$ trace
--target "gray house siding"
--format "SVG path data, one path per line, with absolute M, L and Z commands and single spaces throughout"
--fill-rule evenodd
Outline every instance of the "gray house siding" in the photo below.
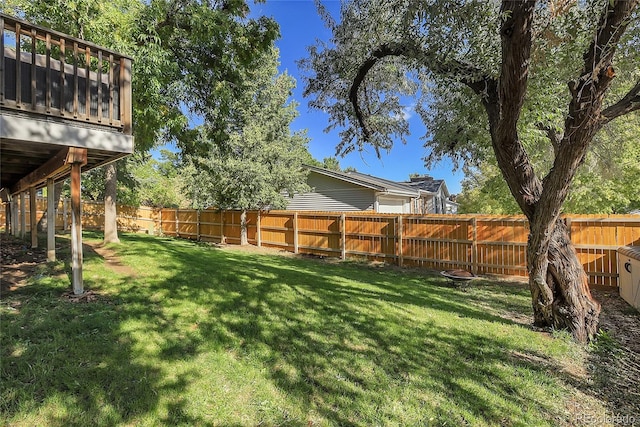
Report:
M 353 211 L 374 210 L 375 194 L 374 190 L 366 188 L 326 176 L 311 172 L 308 177 L 307 183 L 312 188 L 311 192 L 294 195 L 287 207 L 288 210 L 312 211 Z

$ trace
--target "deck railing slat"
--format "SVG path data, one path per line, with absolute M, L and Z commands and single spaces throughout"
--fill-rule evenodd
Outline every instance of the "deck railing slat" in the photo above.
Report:
M 5 49 L 4 44 L 4 32 L 5 28 L 4 23 L 4 17 L 0 16 L 0 52 L 2 55 L 0 62 L 0 104 L 4 104 L 5 90 L 5 62 L 4 53 Z
M 15 44 L 16 54 L 16 103 L 18 108 L 20 108 L 22 99 L 22 93 L 21 70 L 21 53 L 20 36 L 21 30 L 20 25 L 21 24 L 17 23 L 15 28 L 16 40 Z
M 36 79 L 37 75 L 36 56 L 37 50 L 36 52 L 37 33 L 35 29 L 31 29 L 31 67 L 30 74 L 31 80 L 30 84 L 31 94 L 31 101 L 32 109 L 36 110 L 37 106 L 36 93 Z
M 45 42 L 46 46 L 46 66 L 45 89 L 45 110 L 48 114 L 51 110 L 51 88 L 52 84 L 51 71 L 51 35 L 46 33 L 46 38 Z
M 73 78 L 74 82 L 73 93 L 73 112 L 74 118 L 78 118 L 78 96 L 79 88 L 78 65 L 78 55 L 79 57 L 78 48 L 78 43 L 74 41 L 73 46 L 73 55 L 74 59 L 73 64 Z
M 97 79 L 97 90 L 98 94 L 97 99 L 98 99 L 97 104 L 97 118 L 98 122 L 102 122 L 102 68 L 103 66 L 102 51 L 98 49 Z
M 66 81 L 65 74 L 65 40 L 61 38 L 59 43 L 60 51 L 60 86 L 59 91 L 60 95 L 59 102 L 60 115 L 64 116 L 65 112 L 65 79 Z
M 86 46 L 85 49 L 85 115 L 87 120 L 89 120 L 91 115 L 91 81 L 90 76 L 91 54 L 91 50 L 89 46 Z
M 113 55 L 109 54 L 109 84 L 108 89 L 109 87 L 109 123 L 113 125 L 114 116 L 113 111 L 114 107 L 113 103 L 114 99 L 114 64 Z

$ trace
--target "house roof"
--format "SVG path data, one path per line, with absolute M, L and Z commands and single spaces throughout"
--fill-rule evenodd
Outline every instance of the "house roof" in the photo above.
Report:
M 445 196 L 448 197 L 449 193 L 444 180 L 439 179 L 435 179 L 430 176 L 421 176 L 417 177 L 412 177 L 410 181 L 405 183 L 405 184 L 417 189 L 433 194 L 437 193 L 442 186 L 442 190 Z
M 419 191 L 404 183 L 400 183 L 357 172 L 349 172 L 345 173 L 312 166 L 306 166 L 310 171 L 344 181 L 380 192 L 389 193 L 387 194 L 394 195 L 416 197 L 419 195 Z

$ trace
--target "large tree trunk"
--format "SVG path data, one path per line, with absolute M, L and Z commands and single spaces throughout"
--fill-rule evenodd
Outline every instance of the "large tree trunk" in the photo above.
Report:
M 247 210 L 242 210 L 240 220 L 241 218 L 241 227 L 240 244 L 241 246 L 248 245 L 248 240 L 247 219 Z
M 104 202 L 105 206 L 104 225 L 104 243 L 119 243 L 117 228 L 117 212 L 116 203 L 117 181 L 117 172 L 115 163 L 111 163 L 105 166 L 105 197 Z
M 586 342 L 594 337 L 597 332 L 600 304 L 592 298 L 587 281 L 587 277 L 570 240 L 567 228 L 562 220 L 558 219 L 553 226 L 547 249 L 542 247 L 533 229 L 530 234 L 527 249 L 529 276 L 529 283 L 531 291 L 534 315 L 534 322 L 536 326 L 568 330 L 578 342 Z

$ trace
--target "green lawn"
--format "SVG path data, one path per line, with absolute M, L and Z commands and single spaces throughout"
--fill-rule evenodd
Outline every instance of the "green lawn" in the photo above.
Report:
M 275 425 L 450 425 L 547 425 L 572 424 L 568 409 L 575 381 L 565 368 L 583 362 L 584 350 L 562 335 L 554 338 L 509 320 L 509 313 L 531 313 L 527 289 L 479 281 L 466 291 L 453 288 L 441 277 L 413 271 L 219 249 L 186 241 L 131 234 L 122 236 L 122 244 L 111 247 L 134 274 L 115 273 L 99 255 L 85 250 L 85 287 L 99 294 L 97 302 L 73 303 L 60 296 L 69 289 L 68 264 L 58 263 L 42 269 L 31 284 L 1 297 L 1 346 L 0 425 L 34 426 L 149 425 L 213 425 L 236 426 Z M 87 234 L 88 240 L 98 240 L 99 235 Z

